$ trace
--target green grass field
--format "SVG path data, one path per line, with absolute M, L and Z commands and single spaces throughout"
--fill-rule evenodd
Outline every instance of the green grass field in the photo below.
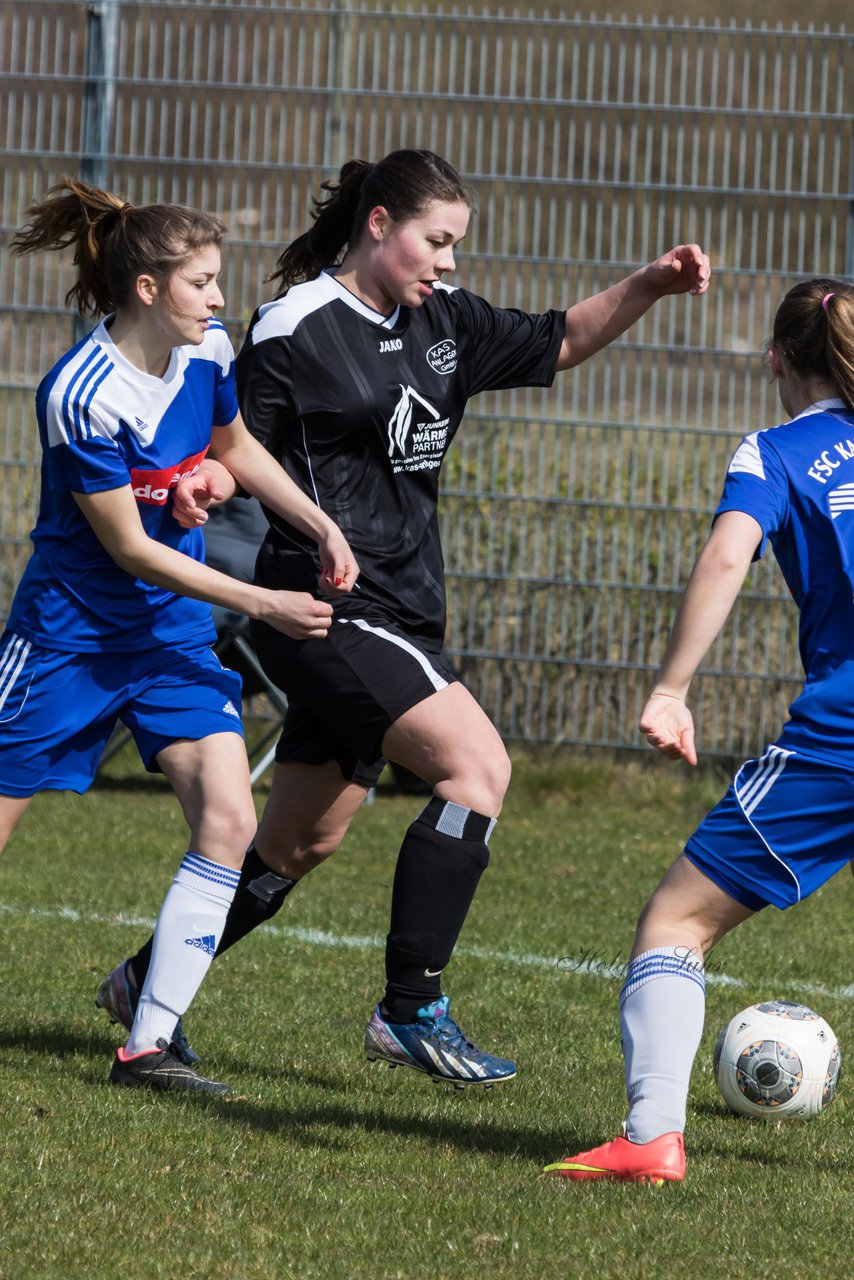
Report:
M 216 964 L 186 1022 L 212 1073 L 233 1083 L 236 1101 L 166 1098 L 110 1089 L 104 1084 L 118 1034 L 92 1004 L 100 977 L 143 939 L 183 848 L 183 825 L 171 793 L 122 754 L 88 796 L 39 796 L 8 849 L 0 875 L 0 1001 L 0 1275 L 5 1280 L 148 1280 L 152 1277 L 487 1280 L 568 1276 L 618 1278 L 850 1274 L 849 1210 L 854 1116 L 844 1057 L 854 1050 L 854 989 L 850 964 L 854 883 L 847 874 L 786 918 L 770 910 L 720 946 L 711 965 L 707 1024 L 689 1106 L 687 1181 L 662 1188 L 557 1184 L 539 1175 L 543 1164 L 614 1134 L 624 1113 L 616 1002 L 620 983 L 610 970 L 625 958 L 638 908 L 725 780 L 712 774 L 680 772 L 657 761 L 620 766 L 560 756 L 518 759 L 509 802 L 492 844 L 494 854 L 446 981 L 455 1013 L 476 1040 L 518 1060 L 518 1079 L 486 1093 L 456 1091 L 362 1060 L 361 1031 L 382 986 L 382 952 L 391 877 L 400 834 L 421 802 L 387 794 L 361 812 L 342 851 L 294 894 L 278 919 Z M 818 1007 L 840 1036 L 844 1064 L 839 1100 L 818 1120 L 802 1125 L 754 1124 L 728 1116 L 714 1089 L 710 1058 L 717 1031 L 741 1006 L 768 997 L 799 998 Z

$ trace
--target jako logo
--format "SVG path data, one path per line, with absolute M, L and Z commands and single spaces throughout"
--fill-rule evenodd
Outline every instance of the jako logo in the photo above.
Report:
M 403 350 L 403 343 L 402 339 L 388 339 L 386 340 L 381 340 L 379 344 L 379 353 L 384 353 Z
M 439 411 L 410 387 L 401 385 L 402 394 L 388 423 L 389 441 L 389 457 L 393 458 L 397 449 L 402 457 L 406 457 L 406 446 L 412 422 L 413 400 L 417 401 L 437 421 L 440 416 Z
M 177 485 L 179 481 L 196 473 L 207 451 L 206 449 L 197 454 L 184 460 L 171 467 L 161 470 L 150 470 L 139 468 L 132 468 L 130 474 L 133 494 L 137 501 L 153 505 L 164 505 L 168 498 L 170 490 Z

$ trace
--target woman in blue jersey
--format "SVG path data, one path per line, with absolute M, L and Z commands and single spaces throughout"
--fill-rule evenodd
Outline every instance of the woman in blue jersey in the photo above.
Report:
M 571 1179 L 672 1180 L 685 1177 L 683 1136 L 689 1078 L 704 1022 L 704 958 L 719 939 L 768 903 L 783 910 L 809 895 L 851 860 L 854 837 L 854 304 L 854 285 L 819 277 L 796 285 L 785 297 L 776 316 L 767 356 L 789 422 L 747 436 L 732 458 L 710 536 L 697 561 L 678 610 L 659 677 L 639 722 L 651 745 L 670 758 L 696 764 L 693 719 L 685 701 L 692 678 L 728 616 L 749 567 L 770 543 L 800 612 L 800 650 L 807 680 L 776 743 L 740 768 L 729 791 L 704 820 L 651 897 L 640 917 L 619 1005 L 629 1108 L 626 1135 L 549 1167 L 555 1175 Z
M 106 318 L 54 366 L 38 387 L 36 405 L 43 456 L 40 509 L 32 537 L 34 550 L 15 595 L 0 647 L 0 849 L 4 846 L 34 794 L 46 788 L 86 791 L 118 718 L 130 728 L 147 768 L 164 772 L 178 797 L 190 830 L 190 846 L 159 915 L 152 962 L 125 1048 L 118 1051 L 110 1076 L 112 1083 L 221 1092 L 227 1087 L 199 1076 L 169 1048 L 178 1019 L 193 998 L 214 953 L 256 820 L 242 735 L 239 679 L 214 657 L 210 602 L 246 613 L 295 639 L 323 638 L 331 622 L 332 607 L 309 592 L 291 593 L 244 584 L 205 566 L 201 531 L 183 529 L 173 515 L 173 488 L 196 469 L 209 450 L 238 482 L 295 525 L 316 548 L 323 584 L 332 593 L 349 590 L 358 569 L 338 528 L 302 493 L 244 428 L 237 408 L 231 344 L 214 315 L 223 302 L 217 283 L 224 226 L 213 217 L 175 205 L 136 206 L 87 184 L 66 180 L 30 211 L 31 222 L 12 241 L 17 254 L 74 246 L 77 278 L 67 298 L 84 314 Z
M 266 811 L 245 864 L 220 951 L 276 912 L 295 883 L 337 848 L 353 816 L 389 758 L 429 782 L 435 793 L 404 836 L 396 867 L 386 952 L 386 988 L 365 1032 L 367 1057 L 413 1068 L 437 1079 L 488 1085 L 515 1075 L 514 1063 L 472 1045 L 449 1014 L 441 980 L 489 856 L 488 844 L 511 773 L 501 738 L 443 653 L 445 622 L 444 570 L 437 515 L 439 469 L 471 396 L 485 389 L 550 385 L 556 372 L 576 366 L 621 334 L 665 294 L 705 292 L 709 262 L 697 245 L 680 246 L 594 298 L 538 316 L 494 307 L 468 290 L 443 283 L 469 224 L 473 193 L 451 164 L 429 151 L 393 151 L 377 164 L 351 160 L 316 203 L 313 227 L 283 251 L 274 277 L 280 292 L 256 312 L 237 362 L 238 392 L 247 427 L 343 530 L 360 562 L 361 579 L 348 604 L 337 601 L 326 647 L 279 638 L 265 625 L 255 629 L 255 645 L 270 677 L 285 689 L 290 703 Z M 268 586 L 308 587 L 317 571 L 312 547 L 290 523 L 269 512 L 270 529 L 258 561 L 258 580 Z M 146 969 L 145 947 L 130 962 L 139 982 Z

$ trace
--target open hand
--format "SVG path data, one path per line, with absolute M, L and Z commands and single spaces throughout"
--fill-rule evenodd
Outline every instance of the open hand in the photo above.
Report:
M 675 760 L 683 759 L 693 767 L 698 763 L 695 746 L 693 716 L 682 699 L 664 693 L 653 693 L 646 703 L 639 724 L 641 732 L 645 734 L 650 745 L 669 758 Z

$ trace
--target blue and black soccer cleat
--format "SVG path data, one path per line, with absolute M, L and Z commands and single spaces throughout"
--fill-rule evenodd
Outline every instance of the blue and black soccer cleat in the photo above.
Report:
M 466 1038 L 459 1026 L 448 1014 L 449 1000 L 444 995 L 431 1004 L 419 1010 L 415 1022 L 403 1024 L 388 1022 L 381 1013 L 379 1004 L 375 1009 L 365 1031 L 365 1049 L 368 1059 L 387 1062 L 391 1067 L 406 1066 L 426 1074 L 434 1080 L 452 1083 L 458 1088 L 475 1084 L 489 1087 L 498 1082 L 511 1079 L 517 1074 L 514 1062 L 481 1050 Z

